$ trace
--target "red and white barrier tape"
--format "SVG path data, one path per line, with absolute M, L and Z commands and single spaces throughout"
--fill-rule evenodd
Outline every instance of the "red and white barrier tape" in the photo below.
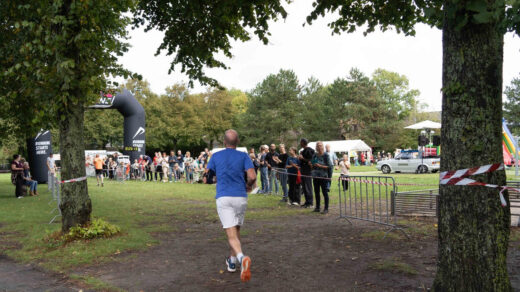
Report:
M 496 163 L 498 164 L 493 164 L 482 166 L 465 169 L 458 170 L 454 171 L 447 171 L 440 173 L 440 184 L 456 184 L 460 181 L 469 176 L 493 172 L 499 170 L 503 170 L 504 166 L 503 163 Z M 462 183 L 457 185 L 463 185 Z
M 499 194 L 502 207 L 508 206 L 502 193 L 506 190 L 512 190 L 520 192 L 520 189 L 510 187 L 506 186 L 500 186 L 476 181 L 467 177 L 469 176 L 492 172 L 504 169 L 504 163 L 498 163 L 476 167 L 454 171 L 448 171 L 440 173 L 440 184 L 450 185 L 469 186 L 482 186 L 492 188 L 496 188 L 500 189 Z
M 59 184 L 70 183 L 82 181 L 86 180 L 88 178 L 85 176 L 83 177 L 82 177 L 66 180 L 58 181 Z

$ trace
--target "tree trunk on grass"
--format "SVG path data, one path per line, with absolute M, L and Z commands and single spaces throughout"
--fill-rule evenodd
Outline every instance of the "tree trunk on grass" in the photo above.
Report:
M 455 21 L 446 16 L 443 29 L 443 78 L 442 137 L 442 156 L 441 171 L 454 170 L 502 162 L 501 120 L 502 116 L 502 88 L 503 34 L 494 23 L 479 24 L 470 23 L 458 30 Z M 433 287 L 435 291 L 510 291 L 511 287 L 507 271 L 506 260 L 509 237 L 510 213 L 509 207 L 502 208 L 499 198 L 499 190 L 477 186 L 458 186 L 440 185 L 439 216 L 438 270 Z M 476 180 L 503 186 L 507 182 L 504 170 L 476 176 Z M 448 11 L 453 6 L 452 1 L 445 1 L 444 11 Z
M 60 147 L 62 174 L 62 180 L 82 177 L 86 175 L 85 165 L 83 132 L 84 106 L 81 102 L 77 104 L 71 104 L 60 114 L 66 118 L 59 121 L 60 137 Z M 62 231 L 66 232 L 72 227 L 79 225 L 84 225 L 90 222 L 90 216 L 92 208 L 91 201 L 88 194 L 87 181 L 81 181 L 79 182 L 69 183 L 61 185 L 61 195 L 62 195 L 60 207 L 62 215 Z

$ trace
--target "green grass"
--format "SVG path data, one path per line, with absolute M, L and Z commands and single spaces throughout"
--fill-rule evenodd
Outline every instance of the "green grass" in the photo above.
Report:
M 89 193 L 92 200 L 93 216 L 107 221 L 120 227 L 123 234 L 111 238 L 82 241 L 77 241 L 61 246 L 42 240 L 48 235 L 60 229 L 60 223 L 47 224 L 53 216 L 49 212 L 55 207 L 48 205 L 50 195 L 45 184 L 39 186 L 40 196 L 21 199 L 14 199 L 14 187 L 10 182 L 9 174 L 0 174 L 0 252 L 20 261 L 36 263 L 47 269 L 58 271 L 67 271 L 79 265 L 112 261 L 125 251 L 145 249 L 159 243 L 154 237 L 154 233 L 167 232 L 178 232 L 176 222 L 188 221 L 194 223 L 217 222 L 218 218 L 215 208 L 215 186 L 211 185 L 171 183 L 127 182 L 123 184 L 111 181 L 107 181 L 104 188 L 96 187 L 95 180 L 89 179 Z M 251 195 L 248 206 L 248 220 L 269 220 L 281 216 L 289 216 L 309 212 L 298 208 L 291 208 L 279 203 L 280 196 Z M 397 183 L 437 184 L 438 174 L 391 174 Z M 380 172 L 369 173 L 374 167 L 361 166 L 353 168 L 351 175 L 382 176 Z M 331 206 L 338 205 L 338 183 L 334 181 L 331 188 Z M 435 188 L 422 186 L 398 186 L 399 191 Z M 382 234 L 373 234 L 376 238 Z
M 127 182 L 123 184 L 111 181 L 106 182 L 104 188 L 96 187 L 95 180 L 89 179 L 89 194 L 92 200 L 93 216 L 107 221 L 120 227 L 122 234 L 111 238 L 86 241 L 76 241 L 59 247 L 55 243 L 43 241 L 45 237 L 60 229 L 61 223 L 47 224 L 53 216 L 49 212 L 55 207 L 48 205 L 51 196 L 46 185 L 39 185 L 40 196 L 14 199 L 14 186 L 10 183 L 8 174 L 1 174 L 0 179 L 0 251 L 19 261 L 36 263 L 47 269 L 61 272 L 65 272 L 80 265 L 110 261 L 126 251 L 145 249 L 159 242 L 152 235 L 158 232 L 176 232 L 175 221 L 189 221 L 193 223 L 214 222 L 219 219 L 215 209 L 215 186 L 211 185 L 171 183 Z M 255 195 L 250 197 L 248 208 L 248 219 L 262 220 L 305 212 L 299 208 L 288 208 L 278 202 L 280 198 L 276 196 Z
M 370 269 L 371 268 L 375 270 L 385 271 L 393 273 L 398 273 L 410 275 L 415 275 L 418 273 L 417 270 L 408 264 L 400 261 L 397 259 L 393 258 L 391 259 L 387 259 L 381 260 L 375 263 L 370 265 Z
M 122 289 L 113 286 L 94 277 L 77 275 L 75 274 L 71 274 L 68 278 L 82 282 L 90 288 L 98 291 L 117 292 L 121 292 L 126 290 Z

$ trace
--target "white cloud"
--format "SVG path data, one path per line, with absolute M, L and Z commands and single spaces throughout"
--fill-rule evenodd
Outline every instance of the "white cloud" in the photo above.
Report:
M 441 31 L 422 25 L 418 25 L 416 37 L 407 37 L 394 31 L 376 32 L 364 37 L 361 31 L 352 34 L 332 35 L 326 24 L 333 19 L 330 15 L 322 19 L 318 19 L 312 26 L 302 26 L 311 9 L 311 1 L 297 1 L 288 6 L 288 19 L 271 24 L 270 30 L 272 34 L 269 45 L 265 46 L 256 39 L 247 43 L 233 42 L 233 51 L 234 58 L 230 59 L 221 58 L 230 68 L 229 70 L 215 69 L 207 70 L 208 75 L 215 78 L 224 86 L 229 88 L 233 87 L 246 91 L 251 89 L 269 74 L 275 73 L 281 69 L 293 69 L 302 83 L 313 75 L 324 83 L 330 83 L 336 78 L 346 76 L 352 67 L 357 67 L 368 75 L 379 67 L 406 75 L 409 79 L 411 88 L 419 89 L 421 93 L 420 100 L 428 104 L 430 110 L 441 110 L 442 56 Z M 175 83 L 189 81 L 186 76 L 177 72 L 167 75 L 172 57 L 162 55 L 154 57 L 155 51 L 161 42 L 163 34 L 155 30 L 146 33 L 142 30 L 131 31 L 131 50 L 120 60 L 127 68 L 142 75 L 151 85 L 153 92 L 162 93 L 166 87 Z M 512 78 L 519 76 L 520 69 L 520 39 L 510 34 L 505 37 L 504 60 L 504 86 L 508 85 Z M 206 89 L 196 84 L 194 91 L 199 92 Z

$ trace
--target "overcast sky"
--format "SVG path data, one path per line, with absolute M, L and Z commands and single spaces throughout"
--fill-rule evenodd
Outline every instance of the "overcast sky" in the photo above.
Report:
M 352 67 L 356 67 L 368 75 L 372 74 L 378 67 L 406 75 L 410 81 L 410 87 L 421 91 L 420 100 L 428 105 L 428 110 L 441 110 L 442 52 L 441 31 L 419 24 L 416 37 L 406 37 L 393 31 L 371 33 L 365 38 L 361 31 L 352 34 L 332 35 L 326 24 L 332 20 L 331 16 L 320 19 L 311 26 L 301 26 L 312 8 L 310 0 L 300 0 L 287 6 L 288 16 L 286 20 L 272 23 L 270 27 L 271 36 L 269 45 L 264 45 L 256 39 L 246 43 L 234 42 L 232 52 L 234 57 L 230 59 L 220 58 L 231 68 L 227 70 L 207 70 L 208 75 L 216 79 L 226 88 L 236 88 L 246 91 L 251 90 L 269 74 L 278 72 L 281 68 L 294 70 L 302 84 L 312 75 L 325 84 L 330 83 L 336 78 L 346 76 Z M 173 57 L 160 56 L 154 57 L 156 49 L 160 44 L 163 36 L 162 32 L 152 31 L 145 33 L 142 29 L 130 32 L 132 49 L 119 61 L 127 68 L 142 75 L 150 84 L 153 91 L 160 94 L 166 87 L 175 83 L 188 81 L 186 75 L 175 72 L 168 76 L 169 65 Z M 504 86 L 508 86 L 513 77 L 520 77 L 520 37 L 509 34 L 505 37 L 504 60 Z M 193 92 L 203 92 L 205 88 L 196 83 Z

